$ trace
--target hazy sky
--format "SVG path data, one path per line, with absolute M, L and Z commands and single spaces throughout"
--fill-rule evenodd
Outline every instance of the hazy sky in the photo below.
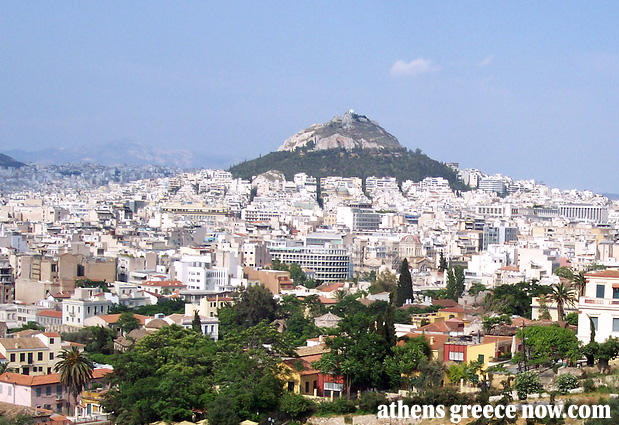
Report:
M 377 121 L 410 149 L 419 148 L 435 159 L 523 179 L 536 179 L 552 186 L 619 193 L 619 180 L 615 173 L 619 150 L 619 2 L 608 1 L 368 2 L 314 1 L 310 2 L 102 1 L 42 2 L 0 1 L 0 151 L 129 140 L 166 148 L 181 148 L 248 159 L 276 150 L 288 136 L 313 123 L 322 123 L 350 108 Z

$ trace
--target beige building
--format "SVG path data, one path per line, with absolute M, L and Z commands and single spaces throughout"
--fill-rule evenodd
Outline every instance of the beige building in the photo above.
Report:
M 201 298 L 199 304 L 193 304 L 189 303 L 185 304 L 185 316 L 191 316 L 195 314 L 196 310 L 200 316 L 207 317 L 217 317 L 217 311 L 221 308 L 228 304 L 233 302 L 233 299 L 230 297 L 215 295 Z
M 282 290 L 289 290 L 293 289 L 294 285 L 293 281 L 290 278 L 290 274 L 288 271 L 270 270 L 260 270 L 250 267 L 244 267 L 243 271 L 244 275 L 248 282 L 248 286 L 259 284 L 263 285 L 275 295 L 280 294 Z
M 26 375 L 43 375 L 52 373 L 54 365 L 57 363 L 59 354 L 63 347 L 60 335 L 56 333 L 38 333 L 32 336 L 5 338 L 0 339 L 0 354 L 6 359 L 9 368 L 17 371 L 18 373 Z

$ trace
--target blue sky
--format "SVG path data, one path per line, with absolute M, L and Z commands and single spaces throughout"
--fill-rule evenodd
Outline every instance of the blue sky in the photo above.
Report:
M 619 2 L 602 2 L 489 2 L 274 2 L 125 2 L 0 2 L 0 151 L 103 143 L 111 141 L 130 140 L 164 148 L 190 149 L 236 160 L 250 159 L 277 149 L 287 137 L 313 123 L 324 122 L 350 108 L 379 122 L 408 148 L 419 148 L 435 159 L 523 179 L 536 179 L 552 186 L 619 193 L 614 164 L 619 155 Z

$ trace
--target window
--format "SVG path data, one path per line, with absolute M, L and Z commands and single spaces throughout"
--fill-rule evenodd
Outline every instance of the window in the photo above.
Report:
M 613 318 L 613 332 L 619 332 L 619 318 Z
M 478 361 L 483 364 L 485 360 L 485 356 L 483 354 L 479 354 L 478 357 Z
M 596 288 L 596 297 L 599 298 L 604 298 L 605 290 L 605 285 L 597 285 Z
M 458 352 L 450 351 L 449 354 L 449 360 L 460 362 L 464 361 L 464 353 L 462 352 Z
M 53 360 L 54 358 L 54 354 L 55 353 L 51 352 L 49 354 L 49 360 Z
M 598 331 L 598 317 L 591 317 L 591 320 L 593 324 L 595 331 Z
M 20 362 L 25 362 L 25 353 L 20 353 Z
M 613 299 L 619 299 L 619 288 L 613 287 Z
M 62 385 L 57 385 L 56 389 L 57 397 L 57 398 L 61 398 L 62 394 L 62 389 L 63 389 Z
M 38 361 L 42 361 L 43 359 L 43 352 L 38 352 L 38 356 L 37 357 Z
M 37 397 L 41 397 L 42 393 L 41 395 L 42 392 L 40 387 L 39 387 L 37 388 L 36 389 L 36 395 Z
M 47 386 L 46 389 L 46 396 L 51 396 L 52 390 L 51 392 L 52 388 L 51 386 Z
M 50 338 L 50 344 L 54 344 L 54 338 Z
M 15 362 L 16 360 L 16 354 L 12 353 L 11 355 L 10 353 L 10 360 L 11 362 Z

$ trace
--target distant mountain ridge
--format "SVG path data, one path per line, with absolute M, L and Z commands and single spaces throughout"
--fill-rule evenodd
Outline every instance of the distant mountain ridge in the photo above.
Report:
M 271 170 L 281 171 L 289 180 L 293 178 L 294 174 L 302 172 L 318 178 L 334 176 L 367 178 L 371 176 L 382 177 L 388 176 L 397 178 L 401 182 L 407 180 L 419 181 L 426 177 L 445 177 L 455 189 L 466 189 L 465 185 L 458 181 L 456 172 L 445 164 L 430 158 L 418 150 L 413 152 L 401 146 L 398 140 L 379 125 L 365 116 L 349 111 L 342 116 L 336 117 L 324 124 L 315 124 L 297 133 L 285 141 L 278 151 L 233 166 L 228 169 L 236 177 L 248 179 Z
M 183 169 L 194 168 L 224 168 L 234 161 L 240 159 L 229 155 L 206 154 L 184 149 L 159 149 L 139 142 L 123 141 L 118 141 L 101 144 L 80 146 L 66 148 L 49 148 L 36 151 L 14 150 L 7 151 L 6 153 L 21 161 L 30 163 L 47 164 L 92 163 L 109 166 L 128 165 L 166 165 Z

